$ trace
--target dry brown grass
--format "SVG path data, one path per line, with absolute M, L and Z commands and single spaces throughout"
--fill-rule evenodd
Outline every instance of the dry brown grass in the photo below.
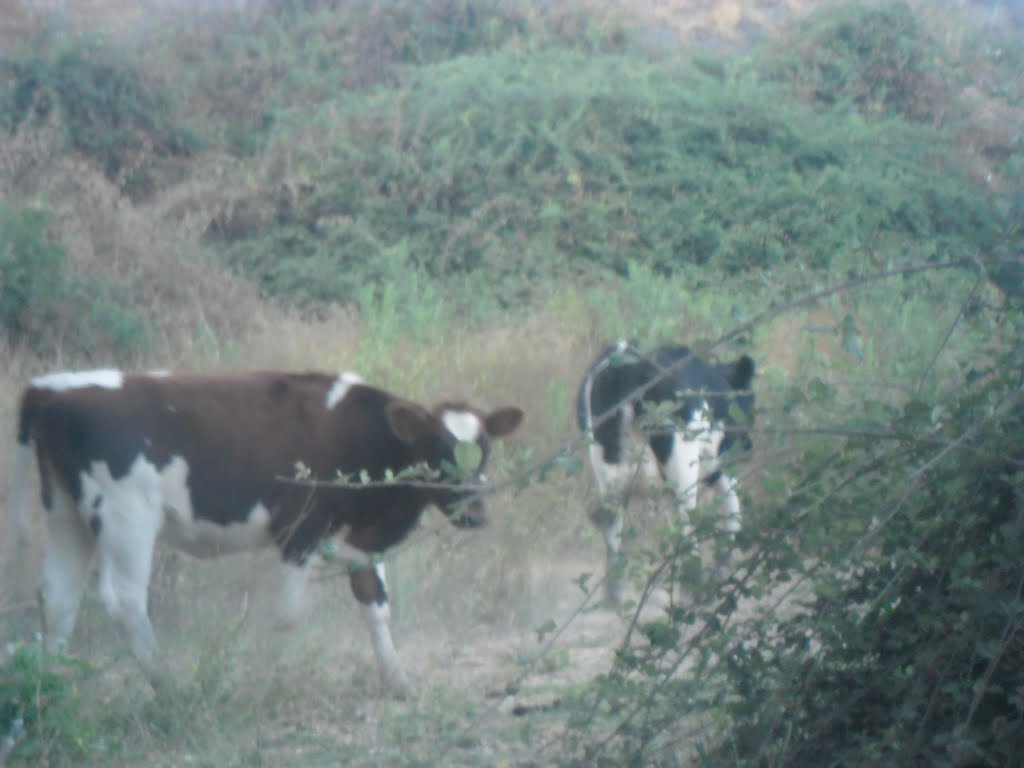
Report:
M 627 3 L 611 2 L 607 0 L 587 0 L 587 4 L 608 13 L 628 15 L 632 20 L 641 19 L 650 29 L 667 31 L 680 43 L 714 41 L 730 44 L 747 43 L 751 38 L 770 34 L 776 31 L 787 21 L 830 4 L 835 4 L 835 0 L 631 0 Z

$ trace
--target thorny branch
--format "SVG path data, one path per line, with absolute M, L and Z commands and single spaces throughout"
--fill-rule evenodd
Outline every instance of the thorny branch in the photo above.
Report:
M 636 402 L 666 378 L 684 369 L 695 360 L 731 342 L 759 325 L 787 312 L 809 305 L 833 295 L 896 277 L 917 273 L 979 266 L 976 258 L 966 257 L 939 262 L 919 262 L 850 279 L 809 293 L 786 302 L 776 304 L 722 335 L 715 341 L 666 367 L 647 357 L 643 358 L 658 370 L 659 374 L 632 391 L 593 419 L 593 428 L 598 427 L 613 417 L 622 407 Z M 281 482 L 321 487 L 364 489 L 399 485 L 426 489 L 476 491 L 475 496 L 489 496 L 514 488 L 521 489 L 529 485 L 533 479 L 557 467 L 559 462 L 574 455 L 589 439 L 585 434 L 569 440 L 560 447 L 501 481 L 488 483 L 457 483 L 438 481 L 436 472 L 425 467 L 417 468 L 423 475 L 401 473 L 392 479 L 376 480 L 366 478 L 354 481 L 348 476 L 334 481 L 304 477 L 278 477 Z M 853 435 L 875 439 L 900 439 L 900 435 L 891 432 L 866 430 L 856 431 L 840 427 L 785 431 L 789 433 L 833 433 L 840 437 Z M 755 434 L 769 430 L 753 428 Z
M 638 400 L 665 378 L 681 370 L 693 360 L 729 343 L 763 323 L 792 310 L 809 305 L 833 295 L 897 277 L 924 272 L 979 267 L 978 260 L 972 256 L 939 262 L 920 262 L 849 279 L 784 302 L 777 303 L 721 336 L 715 341 L 667 367 L 658 366 L 654 360 L 647 360 L 659 370 L 657 376 L 631 392 L 594 419 L 593 426 L 598 427 L 616 414 L 619 409 Z M 589 437 L 582 435 L 573 438 L 500 481 L 487 483 L 455 483 L 438 481 L 436 474 L 418 477 L 413 473 L 385 480 L 343 478 L 335 482 L 305 478 L 278 478 L 283 482 L 304 484 L 314 488 L 325 486 L 365 489 L 398 484 L 433 489 L 475 490 L 477 496 L 497 494 L 510 488 L 520 490 L 573 455 L 586 444 Z M 588 606 L 603 583 L 603 578 L 591 587 L 569 617 L 556 627 L 531 662 L 504 687 L 506 692 L 515 691 L 537 665 L 554 647 L 565 631 Z M 750 430 L 762 434 L 810 434 L 865 438 L 876 441 L 905 439 L 906 435 L 884 430 L 855 430 L 838 426 L 781 430 L 766 428 Z M 759 559 L 755 554 L 755 560 L 747 562 L 742 572 L 734 572 L 728 591 L 708 611 L 715 611 L 741 595 L 760 568 Z M 695 637 L 687 642 L 688 651 L 682 652 L 660 675 L 661 683 L 648 693 L 649 700 L 670 680 L 702 637 L 711 630 L 711 623 L 706 621 Z M 658 576 L 679 553 L 673 552 L 666 556 L 656 572 L 648 580 L 642 598 L 633 611 L 620 648 L 625 648 L 639 621 L 640 611 Z M 622 716 L 616 728 L 594 746 L 599 753 L 643 711 L 645 703 L 639 702 Z M 889 523 L 898 513 L 906 494 L 853 548 L 854 552 L 862 550 L 878 535 L 878 529 Z M 463 730 L 469 731 L 497 712 L 498 702 L 484 709 Z M 930 466 L 946 455 L 953 447 L 936 434 L 934 442 L 945 447 L 925 465 Z M 797 579 L 786 593 L 791 593 L 807 581 L 810 571 Z M 926 467 L 921 467 L 908 478 L 912 487 L 918 482 Z M 954 441 L 955 446 L 970 443 L 970 435 L 964 434 Z M 450 745 L 439 745 L 438 755 L 444 755 Z M 729 611 L 725 618 L 725 626 L 735 616 Z M 589 718 L 594 716 L 598 704 L 595 700 Z M 505 693 L 502 700 L 513 694 Z

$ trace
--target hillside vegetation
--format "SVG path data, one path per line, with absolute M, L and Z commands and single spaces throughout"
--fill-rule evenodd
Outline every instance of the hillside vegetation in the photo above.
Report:
M 581 368 L 609 338 L 687 341 L 723 359 L 741 348 L 759 361 L 757 455 L 739 471 L 748 515 L 734 572 L 705 574 L 672 525 L 636 518 L 635 615 L 625 617 L 614 664 L 582 684 L 559 688 L 541 720 L 492 727 L 468 747 L 452 716 L 470 718 L 480 692 L 451 687 L 389 714 L 421 724 L 413 730 L 325 741 L 325 758 L 373 765 L 369 744 L 396 765 L 454 749 L 462 764 L 669 765 L 691 764 L 1008 765 L 1024 752 L 1024 514 L 1021 510 L 1021 308 L 1024 242 L 1024 49 L 1020 41 L 919 3 L 826 4 L 770 26 L 752 2 L 707 4 L 705 26 L 721 37 L 686 37 L 659 16 L 582 3 L 267 0 L 241 11 L 159 12 L 104 30 L 75 18 L 12 13 L 0 63 L 0 346 L 5 424 L 24 380 L 47 367 L 95 366 L 355 368 L 396 391 L 427 400 L 450 394 L 522 403 L 530 416 L 523 438 L 497 457 L 496 473 L 515 478 L 516 493 L 500 500 L 492 557 L 424 537 L 398 556 L 397 592 L 436 606 L 437 623 L 470 627 L 538 624 L 544 590 L 530 589 L 539 561 L 598 556 L 584 511 L 592 495 L 571 416 Z M 13 764 L 174 764 L 205 748 L 238 765 L 255 757 L 224 733 L 248 735 L 263 716 L 283 730 L 293 712 L 267 690 L 301 700 L 305 677 L 245 685 L 218 645 L 196 666 L 193 692 L 129 715 L 139 698 L 84 662 L 46 667 L 26 642 L 0 667 L 0 739 L 16 715 L 26 725 Z M 81 705 L 82 689 L 125 702 L 104 713 Z M 26 613 L 13 589 L 2 589 L 2 616 Z M 412 635 L 429 617 L 398 616 Z M 655 577 L 669 604 L 649 602 Z M 748 10 L 758 33 L 739 40 Z M 473 599 L 451 597 L 479 584 Z

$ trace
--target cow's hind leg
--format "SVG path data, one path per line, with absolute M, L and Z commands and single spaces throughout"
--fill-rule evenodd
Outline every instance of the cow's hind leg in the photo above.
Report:
M 109 479 L 93 488 L 93 499 L 89 506 L 94 512 L 92 519 L 96 537 L 98 565 L 98 592 L 107 611 L 126 633 L 133 653 L 154 688 L 160 688 L 167 680 L 160 662 L 158 645 L 148 614 L 148 590 L 156 539 L 162 524 L 162 514 L 153 474 L 145 465 L 137 464 L 125 480 L 114 482 Z M 87 496 L 91 485 L 86 485 Z
M 626 560 L 622 548 L 622 538 L 624 523 L 624 516 L 629 498 L 629 490 L 643 469 L 643 457 L 638 457 L 638 463 L 634 464 L 622 461 L 621 450 L 612 451 L 610 461 L 605 460 L 607 451 L 600 444 L 594 443 L 589 446 L 589 459 L 598 488 L 598 500 L 589 513 L 590 522 L 601 532 L 605 544 L 606 560 L 604 587 L 604 603 L 607 608 L 616 609 L 622 604 L 626 571 Z
M 684 433 L 677 432 L 670 434 L 659 434 L 651 439 L 651 446 L 666 479 L 675 497 L 677 513 L 683 537 L 690 541 L 693 551 L 697 551 L 698 545 L 691 515 L 697 508 L 698 492 L 701 464 L 700 445 L 694 440 L 688 439 Z
M 45 646 L 49 651 L 63 651 L 73 631 L 94 550 L 95 536 L 79 515 L 71 497 L 59 485 L 49 488 L 50 494 L 46 511 L 47 543 L 39 592 L 43 638 Z
M 625 558 L 622 552 L 622 538 L 623 522 L 622 507 L 626 499 L 617 494 L 597 502 L 589 515 L 591 521 L 602 534 L 606 549 L 606 561 L 604 591 L 604 602 L 607 607 L 616 608 L 622 603 L 625 573 Z
M 374 651 L 383 683 L 397 696 L 406 697 L 411 693 L 412 687 L 400 665 L 389 628 L 390 611 L 384 575 L 384 567 L 380 564 L 353 569 L 349 575 L 351 587 L 354 595 L 361 605 L 370 633 Z

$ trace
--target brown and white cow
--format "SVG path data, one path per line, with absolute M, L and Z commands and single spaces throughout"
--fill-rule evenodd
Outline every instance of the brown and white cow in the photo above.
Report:
M 154 683 L 161 679 L 158 649 L 146 606 L 154 547 L 158 540 L 200 558 L 276 545 L 285 569 L 283 604 L 286 615 L 296 605 L 323 540 L 336 542 L 350 561 L 357 557 L 362 566 L 350 570 L 350 587 L 364 610 L 383 681 L 398 693 L 408 689 L 388 628 L 389 610 L 383 570 L 374 557 L 406 538 L 427 506 L 434 504 L 459 528 L 483 525 L 485 512 L 479 491 L 491 439 L 508 435 L 519 426 L 524 412 L 514 405 L 485 413 L 464 402 L 443 402 L 431 410 L 367 384 L 354 374 L 288 373 L 267 372 L 232 375 L 125 374 L 115 369 L 51 374 L 34 379 L 21 396 L 13 500 L 22 536 L 29 530 L 26 487 L 34 444 L 49 535 L 40 589 L 48 648 L 62 648 L 71 634 L 91 564 L 98 565 L 98 591 L 107 611 L 126 629 L 134 655 Z M 480 449 L 461 452 L 480 459 L 475 475 L 442 482 L 378 482 L 420 465 L 451 474 L 460 441 L 474 443 Z M 330 480 L 341 474 L 371 480 L 365 486 L 296 484 L 296 465 L 306 466 L 314 478 Z

